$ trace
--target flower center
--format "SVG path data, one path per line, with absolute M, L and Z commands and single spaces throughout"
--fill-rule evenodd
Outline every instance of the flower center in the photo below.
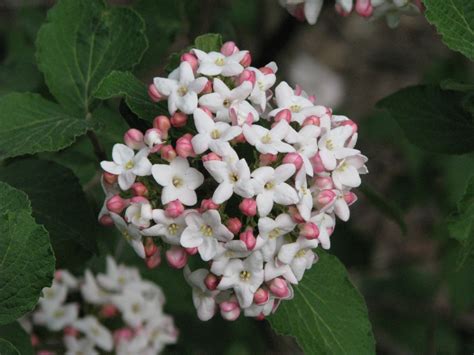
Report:
M 172 182 L 173 185 L 177 188 L 181 187 L 183 184 L 183 180 L 181 178 L 177 177 L 173 177 Z
M 225 256 L 229 258 L 232 258 L 234 256 L 234 252 L 233 252 L 229 250 L 225 252 Z
M 98 327 L 92 327 L 91 330 L 92 335 L 96 336 L 97 338 L 100 334 L 100 329 L 99 331 Z
M 126 280 L 124 276 L 119 276 L 117 280 L 120 285 L 124 285 L 126 282 Z
M 272 140 L 271 135 L 269 133 L 265 134 L 261 139 L 261 142 L 265 144 L 267 144 L 271 142 Z
M 230 108 L 229 107 L 231 103 L 230 99 L 226 98 L 223 102 L 223 106 L 226 108 Z
M 243 270 L 244 271 L 241 271 L 239 275 L 241 280 L 244 281 L 249 281 L 251 277 L 251 272 Z
M 218 57 L 215 61 L 215 64 L 219 66 L 223 66 L 225 63 L 225 62 L 224 58 L 220 57 L 219 59 Z
M 141 309 L 140 304 L 136 303 L 134 303 L 131 308 L 132 312 L 135 313 L 139 313 Z
M 56 310 L 53 314 L 54 319 L 55 318 L 59 318 L 63 317 L 65 313 L 64 310 L 60 309 Z
M 188 92 L 188 88 L 185 86 L 181 86 L 180 88 L 179 86 L 178 93 L 181 96 L 185 96 Z
M 346 170 L 347 170 L 348 166 L 349 165 L 345 162 L 343 162 L 337 169 L 338 171 L 343 172 Z
M 211 227 L 208 225 L 202 225 L 200 229 L 201 233 L 205 236 L 207 237 L 211 237 L 213 235 L 213 231 Z
M 294 104 L 289 107 L 289 108 L 291 112 L 295 113 L 299 113 L 301 110 L 301 106 L 296 104 Z
M 168 231 L 170 235 L 176 235 L 178 231 L 178 225 L 174 223 L 173 223 L 168 226 Z
M 305 249 L 301 249 L 301 250 L 297 252 L 295 256 L 299 258 L 303 257 L 306 254 L 307 250 Z
M 327 140 L 325 145 L 328 150 L 332 150 L 334 149 L 334 145 L 331 139 L 329 139 Z
M 267 182 L 264 186 L 265 189 L 270 190 L 274 188 L 275 184 L 271 181 Z
M 258 80 L 257 83 L 258 86 L 261 91 L 262 91 L 266 88 L 265 87 L 264 83 L 260 80 Z
M 124 237 L 127 241 L 130 241 L 132 239 L 129 233 L 127 232 L 129 231 L 123 231 L 123 233 L 122 233 Z
M 131 160 L 129 161 L 125 164 L 125 169 L 129 170 L 133 168 L 134 166 L 134 162 Z
M 211 138 L 215 139 L 219 139 L 221 136 L 221 132 L 219 130 L 215 129 L 211 131 Z
M 269 239 L 276 239 L 281 234 L 281 230 L 278 228 L 276 228 L 272 230 L 269 234 Z
M 48 299 L 54 298 L 55 294 L 55 293 L 52 289 L 48 289 L 44 291 L 44 297 Z
M 229 174 L 229 177 L 230 181 L 234 183 L 238 181 L 239 179 L 238 175 L 234 172 L 233 172 Z

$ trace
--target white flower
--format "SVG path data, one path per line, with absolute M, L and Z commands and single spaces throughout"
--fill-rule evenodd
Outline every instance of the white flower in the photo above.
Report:
M 287 8 L 290 13 L 294 15 L 298 5 L 303 4 L 304 15 L 308 23 L 312 25 L 316 23 L 320 13 L 323 4 L 323 0 L 280 0 L 280 3 Z M 348 0 L 352 2 L 354 0 Z
M 272 260 L 276 253 L 283 236 L 293 231 L 296 225 L 293 221 L 290 215 L 284 213 L 277 216 L 275 220 L 268 217 L 263 217 L 258 220 L 258 226 L 259 234 L 257 237 L 256 249 L 259 249 L 262 253 L 265 261 L 269 261 Z
M 256 201 L 259 214 L 262 217 L 268 215 L 271 211 L 275 202 L 282 205 L 289 205 L 297 203 L 299 200 L 297 193 L 290 185 L 284 182 L 290 178 L 295 172 L 295 166 L 292 164 L 283 164 L 274 169 L 271 167 L 261 167 L 255 170 L 252 174 L 255 191 L 257 195 Z
M 276 310 L 275 305 L 276 302 L 280 302 L 277 300 L 272 296 L 271 295 L 268 301 L 268 302 L 262 305 L 251 304 L 250 306 L 244 309 L 244 312 L 245 316 L 250 317 L 256 317 L 262 314 L 265 316 L 267 316 L 274 312 Z
M 204 88 L 207 83 L 207 78 L 203 77 L 195 78 L 191 65 L 187 62 L 183 61 L 178 68 L 169 75 L 169 78 L 154 78 L 154 84 L 160 93 L 165 96 L 168 96 L 168 109 L 170 114 L 174 114 L 178 109 L 184 113 L 191 114 L 196 108 L 198 104 L 198 95 Z
M 124 292 L 120 294 L 112 296 L 111 299 L 113 303 L 120 311 L 124 320 L 129 327 L 135 328 L 142 325 L 145 320 L 153 314 L 153 309 L 150 303 L 146 301 L 142 295 L 132 288 L 124 289 Z
M 130 148 L 123 144 L 115 144 L 113 148 L 112 155 L 113 161 L 102 161 L 101 164 L 102 169 L 112 174 L 118 175 L 118 181 L 119 185 L 122 190 L 128 190 L 132 185 L 135 182 L 136 176 L 146 176 L 150 175 L 151 164 L 147 157 L 148 155 L 148 149 L 144 148 L 135 155 L 134 151 Z
M 104 288 L 110 291 L 119 291 L 125 289 L 129 285 L 140 280 L 140 275 L 137 269 L 133 268 L 126 267 L 123 265 L 117 265 L 115 261 L 111 256 L 107 256 L 106 263 L 106 274 L 97 274 L 97 280 L 100 285 Z
M 315 248 L 319 245 L 318 239 L 308 239 L 304 237 L 300 236 L 295 242 L 286 244 L 281 247 L 278 256 L 278 260 L 286 264 L 290 264 L 293 260 L 297 254 L 299 252 L 304 249 L 310 249 Z
M 219 185 L 214 192 L 212 199 L 216 204 L 220 204 L 228 200 L 234 192 L 238 195 L 245 198 L 251 198 L 254 194 L 250 177 L 250 170 L 245 159 L 243 159 L 233 162 L 235 160 L 231 159 L 226 161 L 217 161 L 219 160 L 208 161 L 204 163 L 204 167 L 219 184 Z
M 148 228 L 150 225 L 150 221 L 152 218 L 152 206 L 148 203 L 133 203 L 125 210 L 125 219 L 130 223 L 134 225 L 139 228 Z
M 253 122 L 257 122 L 259 119 L 259 114 L 255 108 L 247 101 L 243 101 L 239 102 L 236 102 L 230 107 L 229 112 L 230 118 L 233 125 L 238 126 L 242 126 L 245 124 L 251 125 Z
M 248 51 L 238 51 L 230 56 L 225 56 L 219 52 L 211 52 L 207 53 L 202 51 L 198 49 L 193 49 L 193 52 L 197 57 L 199 61 L 199 66 L 197 72 L 204 75 L 209 76 L 214 76 L 221 75 L 227 77 L 239 75 L 244 69 L 240 62 L 244 58 Z
M 98 355 L 99 353 L 95 350 L 94 345 L 95 345 L 90 339 L 86 338 L 79 339 L 73 336 L 65 336 L 63 339 L 66 349 L 66 355 L 85 355 L 83 354 L 92 355 Z
M 351 137 L 352 133 L 352 128 L 348 126 L 341 126 L 327 132 L 319 141 L 319 152 L 322 162 L 324 166 L 327 170 L 334 170 L 337 165 L 337 159 L 342 159 L 351 156 L 356 155 L 360 153 L 360 151 L 350 148 L 345 147 L 346 141 Z
M 252 103 L 258 106 L 262 113 L 264 112 L 267 104 L 267 92 L 274 84 L 276 80 L 276 77 L 274 73 L 266 74 L 262 73 L 259 69 L 251 67 L 247 68 L 255 73 L 255 84 L 253 88 L 249 98 Z
M 353 155 L 355 156 L 350 156 L 343 159 L 332 173 L 332 177 L 335 187 L 339 189 L 347 188 L 360 187 L 361 181 L 359 174 L 364 174 L 368 173 L 367 167 L 365 165 L 368 159 L 362 155 Z
M 201 109 L 196 109 L 194 112 L 194 122 L 198 133 L 191 140 L 195 153 L 200 154 L 204 153 L 206 150 L 210 149 L 215 152 L 218 148 L 219 145 L 229 145 L 229 141 L 241 134 L 242 130 L 239 126 L 231 126 L 224 122 L 216 122 Z
M 81 293 L 83 297 L 88 303 L 100 305 L 107 303 L 110 299 L 110 295 L 107 291 L 103 289 L 97 284 L 96 280 L 90 270 L 86 270 L 85 273 L 84 280 L 81 286 Z
M 56 280 L 53 280 L 52 286 L 43 288 L 42 292 L 42 296 L 38 302 L 43 306 L 48 307 L 52 307 L 60 305 L 66 300 L 68 290 L 67 286 L 61 283 Z
M 156 209 L 152 211 L 153 220 L 156 224 L 149 228 L 141 231 L 144 236 L 159 236 L 167 243 L 173 245 L 181 245 L 181 236 L 186 226 L 185 221 L 186 212 L 175 218 L 168 217 L 164 210 Z
M 331 215 L 324 213 L 319 213 L 311 218 L 310 221 L 316 224 L 319 230 L 319 234 L 318 238 L 313 240 L 318 241 L 324 249 L 330 249 L 330 236 L 335 226 L 335 219 Z
M 307 182 L 306 172 L 302 169 L 296 174 L 295 183 L 295 187 L 298 194 L 299 200 L 296 206 L 303 219 L 309 220 L 311 216 L 311 212 L 313 208 L 313 197 L 310 190 L 308 189 Z
M 256 147 L 259 152 L 265 154 L 276 154 L 279 152 L 291 152 L 295 151 L 294 147 L 282 141 L 286 136 L 290 127 L 286 121 L 282 120 L 271 129 L 269 130 L 259 125 L 254 124 L 250 126 L 246 124 L 243 127 L 243 133 L 248 143 Z
M 252 303 L 254 294 L 263 282 L 264 278 L 263 261 L 261 253 L 257 251 L 252 253 L 249 257 L 244 260 L 238 259 L 234 259 L 229 262 L 218 285 L 219 290 L 233 289 L 236 295 L 241 308 L 248 308 Z
M 53 331 L 58 331 L 63 329 L 67 326 L 71 325 L 77 319 L 78 313 L 78 305 L 71 303 L 63 305 L 51 304 L 45 304 L 41 305 L 40 309 L 36 311 L 33 315 L 33 321 L 35 324 L 42 325 Z
M 185 279 L 192 288 L 192 296 L 194 305 L 197 311 L 198 317 L 201 321 L 206 321 L 212 318 L 216 311 L 216 303 L 215 298 L 219 291 L 211 291 L 205 286 L 204 280 L 209 273 L 208 269 L 199 269 L 191 272 L 187 265 L 184 271 Z
M 212 261 L 210 271 L 216 275 L 222 275 L 229 262 L 233 259 L 238 258 L 245 258 L 252 253 L 246 249 L 239 248 L 239 250 L 235 250 L 229 247 L 229 243 L 231 243 L 235 240 L 233 240 L 225 244 L 219 243 L 217 248 L 217 252 Z
M 252 85 L 249 81 L 245 81 L 240 85 L 231 90 L 222 80 L 215 78 L 213 84 L 213 88 L 214 92 L 201 96 L 199 100 L 199 104 L 209 109 L 211 112 L 216 113 L 216 119 L 219 121 L 230 121 L 229 114 L 229 109 L 233 104 L 241 102 L 248 98 L 248 97 L 252 91 Z
M 161 195 L 161 200 L 163 204 L 166 204 L 177 199 L 181 201 L 184 205 L 189 206 L 196 204 L 197 200 L 197 196 L 195 190 L 204 182 L 204 176 L 196 169 L 190 167 L 189 162 L 185 159 L 177 156 L 169 165 L 161 164 L 154 164 L 151 170 L 154 178 L 163 188 Z
M 277 258 L 270 259 L 265 265 L 264 271 L 265 275 L 265 281 L 267 282 L 272 280 L 278 277 L 282 276 L 291 283 L 296 284 L 298 283 L 298 279 L 297 279 L 289 265 L 280 262 Z
M 127 224 L 124 219 L 115 213 L 109 213 L 116 227 L 126 240 L 129 244 L 141 258 L 145 258 L 145 252 L 144 247 L 142 241 L 142 236 L 139 229 L 136 226 Z
M 313 176 L 313 168 L 310 159 L 317 153 L 318 149 L 317 137 L 318 137 L 321 131 L 320 128 L 314 125 L 309 125 L 301 128 L 298 132 L 291 127 L 285 140 L 296 148 L 296 152 L 299 154 L 303 161 L 303 166 L 305 170 L 307 175 Z
M 144 333 L 146 334 L 146 338 L 151 345 L 152 350 L 152 354 L 160 353 L 166 345 L 170 344 L 174 344 L 177 342 L 178 332 L 174 325 L 173 318 L 165 315 L 152 317 L 147 323 L 144 328 Z
M 289 265 L 293 274 L 299 282 L 303 277 L 305 270 L 309 270 L 312 266 L 317 260 L 317 258 L 314 253 L 314 252 L 309 249 L 300 249 L 295 255 L 295 256 Z
M 76 321 L 73 326 L 78 330 L 85 334 L 88 339 L 94 343 L 100 348 L 105 351 L 112 351 L 113 347 L 113 341 L 112 336 L 109 330 L 101 324 L 99 322 L 96 317 L 92 316 L 87 316 L 83 318 Z
M 201 214 L 194 212 L 189 213 L 185 218 L 187 227 L 183 232 L 181 239 L 181 245 L 186 248 L 192 248 L 197 247 L 201 257 L 205 262 L 211 259 L 217 254 L 218 241 L 227 241 L 233 238 L 233 234 L 221 223 L 221 218 L 219 212 L 215 210 L 210 210 Z

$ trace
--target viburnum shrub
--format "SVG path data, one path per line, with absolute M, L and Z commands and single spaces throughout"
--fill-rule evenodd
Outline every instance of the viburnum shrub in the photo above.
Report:
M 32 344 L 37 354 L 84 354 L 91 355 L 105 352 L 119 354 L 156 354 L 162 351 L 167 344 L 176 344 L 178 333 L 171 317 L 162 311 L 165 300 L 161 287 L 152 282 L 142 279 L 137 269 L 118 264 L 110 255 L 107 259 L 107 272 L 94 275 L 90 270 L 86 270 L 83 277 L 77 279 L 68 270 L 57 270 L 52 286 L 44 289 L 37 308 L 29 315 L 20 321 L 25 330 L 31 335 Z
M 112 153 L 113 161 L 102 161 L 103 174 L 102 182 L 106 197 L 99 219 L 105 225 L 115 225 L 151 269 L 160 263 L 162 249 L 170 266 L 182 270 L 193 291 L 193 300 L 200 320 L 209 320 L 219 310 L 223 318 L 234 321 L 240 314 L 261 319 L 275 311 L 282 300 L 293 299 L 292 285 L 297 284 L 318 259 L 315 248 L 329 249 L 337 218 L 346 222 L 350 215 L 349 207 L 358 199 L 352 190 L 361 184 L 360 174 L 367 174 L 366 157 L 355 147 L 358 137 L 356 124 L 345 116 L 335 115 L 330 108 L 317 103 L 316 97 L 308 94 L 299 87 L 293 88 L 285 81 L 276 84 L 277 65 L 273 62 L 261 68 L 251 67 L 251 52 L 237 48 L 234 42 L 225 42 L 219 52 L 194 48 L 183 54 L 179 64 L 167 77 L 157 77 L 149 87 L 149 95 L 154 102 L 165 101 L 169 114 L 155 117 L 152 127 L 144 132 L 134 128 L 125 132 L 123 141 L 114 145 Z M 188 264 L 192 257 L 202 262 L 192 271 Z

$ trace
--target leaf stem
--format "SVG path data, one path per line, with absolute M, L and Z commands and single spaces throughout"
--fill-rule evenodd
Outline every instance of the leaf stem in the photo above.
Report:
M 87 131 L 87 136 L 91 142 L 94 149 L 94 153 L 99 161 L 100 162 L 104 160 L 107 160 L 107 156 L 105 151 L 96 134 L 92 131 Z

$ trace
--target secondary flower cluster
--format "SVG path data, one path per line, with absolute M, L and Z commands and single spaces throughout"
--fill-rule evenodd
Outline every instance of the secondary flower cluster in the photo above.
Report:
M 400 15 L 405 14 L 412 15 L 423 11 L 423 5 L 421 0 L 336 0 L 335 9 L 342 16 L 347 16 L 354 11 L 359 15 L 366 18 L 373 18 L 386 17 L 388 23 L 390 27 L 396 27 L 399 22 Z M 279 0 L 281 5 L 285 7 L 290 14 L 302 21 L 306 20 L 310 24 L 315 24 L 319 16 L 324 0 Z
M 164 296 L 161 289 L 155 284 L 142 279 L 137 269 L 119 265 L 112 258 L 107 257 L 107 273 L 94 276 L 90 270 L 86 271 L 83 278 L 78 279 L 65 270 L 57 270 L 52 286 L 43 290 L 43 295 L 36 310 L 20 322 L 31 335 L 33 345 L 42 355 L 53 355 L 57 353 L 94 355 L 105 352 L 120 354 L 159 354 L 166 345 L 176 343 L 177 331 L 170 316 L 163 313 Z M 65 350 L 56 351 L 60 346 Z
M 234 320 L 241 314 L 261 318 L 273 312 L 282 300 L 293 298 L 292 284 L 297 284 L 317 259 L 313 250 L 319 246 L 328 250 L 337 217 L 346 222 L 349 218 L 349 206 L 357 200 L 351 189 L 361 184 L 360 174 L 367 174 L 366 158 L 354 147 L 358 137 L 356 124 L 345 116 L 333 115 L 331 109 L 315 103 L 315 97 L 307 94 L 299 87 L 293 88 L 283 81 L 272 91 L 276 81 L 277 66 L 273 62 L 261 68 L 252 67 L 250 52 L 237 48 L 233 42 L 226 42 L 219 52 L 205 52 L 196 48 L 182 55 L 180 66 L 166 78 L 157 77 L 149 88 L 149 94 L 154 101 L 166 100 L 170 116 L 157 116 L 152 127 L 144 133 L 133 128 L 126 132 L 123 144 L 115 144 L 112 154 L 113 161 L 102 161 L 104 189 L 107 195 L 99 220 L 106 225 L 115 225 L 150 267 L 160 264 L 160 248 L 166 249 L 166 259 L 173 268 L 184 268 L 186 278 L 193 289 L 193 299 L 200 319 L 209 320 L 218 310 L 226 320 Z M 203 266 L 192 272 L 187 263 L 194 254 Z

